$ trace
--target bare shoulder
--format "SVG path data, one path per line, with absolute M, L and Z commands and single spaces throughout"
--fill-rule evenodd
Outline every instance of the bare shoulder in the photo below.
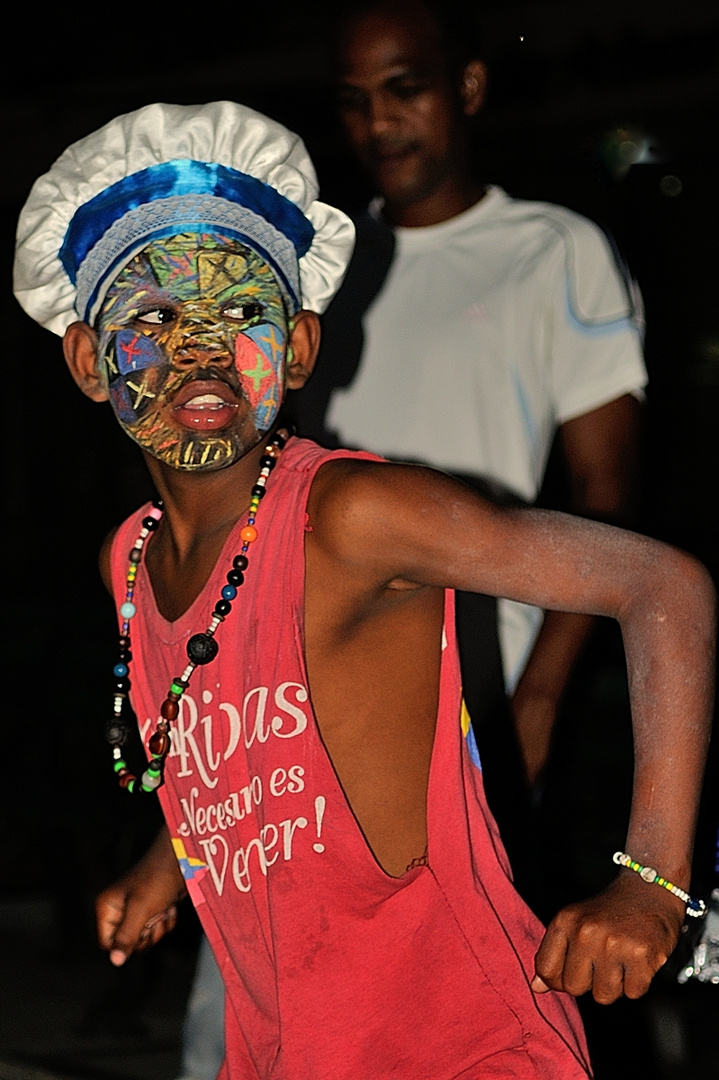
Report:
M 309 523 L 311 527 L 309 547 L 324 560 L 323 573 L 335 569 L 352 574 L 370 588 L 401 582 L 445 586 L 454 584 L 444 573 L 427 572 L 426 554 L 441 535 L 449 542 L 453 532 L 452 524 L 471 521 L 472 536 L 488 535 L 497 508 L 454 479 L 429 467 L 352 459 L 330 461 L 319 470 L 308 500 Z M 462 543 L 461 536 L 454 536 L 453 545 Z
M 113 596 L 111 566 L 111 554 L 112 544 L 119 528 L 115 526 L 108 534 L 101 547 L 99 557 L 99 564 L 100 574 L 104 585 L 111 596 Z
M 434 520 L 436 514 L 453 513 L 467 499 L 475 511 L 484 507 L 491 513 L 491 506 L 466 487 L 447 475 L 428 467 L 349 458 L 330 461 L 321 467 L 314 481 L 308 502 L 308 512 L 312 528 L 320 545 L 332 548 L 336 554 L 349 559 L 359 548 L 367 555 L 369 549 L 378 550 L 407 529 L 413 530 L 421 520 Z

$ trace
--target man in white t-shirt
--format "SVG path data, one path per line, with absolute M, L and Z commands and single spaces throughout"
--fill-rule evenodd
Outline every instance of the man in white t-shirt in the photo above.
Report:
M 356 5 L 345 18 L 338 44 L 339 110 L 352 147 L 381 195 L 359 223 L 355 265 L 325 319 L 325 354 L 296 405 L 299 431 L 324 442 L 359 447 L 396 459 L 420 461 L 483 482 L 502 497 L 533 503 L 541 484 L 554 435 L 559 427 L 572 493 L 572 509 L 584 515 L 621 523 L 626 519 L 631 488 L 640 398 L 646 378 L 635 306 L 609 242 L 595 225 L 563 207 L 512 199 L 499 188 L 478 183 L 469 164 L 468 122 L 482 107 L 488 74 L 475 49 L 472 28 L 451 3 L 426 0 L 378 0 Z M 587 617 L 535 610 L 502 601 L 499 622 L 504 672 L 528 780 L 533 785 L 544 765 L 561 693 L 592 621 Z M 336 325 L 352 337 L 352 317 L 362 319 L 354 341 L 334 342 Z

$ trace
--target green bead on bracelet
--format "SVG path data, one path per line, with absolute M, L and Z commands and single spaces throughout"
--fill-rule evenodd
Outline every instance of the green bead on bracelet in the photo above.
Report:
M 694 917 L 702 917 L 706 912 L 706 905 L 703 900 L 692 898 L 688 893 L 661 876 L 652 867 L 644 867 L 624 852 L 616 852 L 613 857 L 614 863 L 625 867 L 638 873 L 643 880 L 650 884 L 656 884 L 666 889 L 683 901 L 687 906 L 687 914 Z

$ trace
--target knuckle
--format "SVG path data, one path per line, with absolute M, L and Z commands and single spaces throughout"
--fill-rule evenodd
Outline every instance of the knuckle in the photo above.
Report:
M 645 995 L 649 988 L 651 980 L 642 980 L 638 982 L 636 981 L 625 988 L 625 995 L 627 998 L 635 1000 Z
M 620 997 L 621 991 L 605 988 L 594 989 L 593 996 L 596 1002 L 601 1005 L 611 1005 Z
M 596 939 L 599 929 L 598 925 L 592 920 L 587 920 L 580 925 L 576 932 L 577 941 L 582 945 L 587 945 Z

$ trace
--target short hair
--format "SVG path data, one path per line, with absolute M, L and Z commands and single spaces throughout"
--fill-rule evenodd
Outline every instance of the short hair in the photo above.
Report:
M 336 42 L 347 26 L 362 15 L 378 11 L 416 7 L 424 7 L 436 22 L 444 52 L 450 71 L 459 72 L 472 60 L 483 58 L 485 49 L 477 10 L 479 5 L 468 0 L 348 0 L 338 8 L 335 30 Z

